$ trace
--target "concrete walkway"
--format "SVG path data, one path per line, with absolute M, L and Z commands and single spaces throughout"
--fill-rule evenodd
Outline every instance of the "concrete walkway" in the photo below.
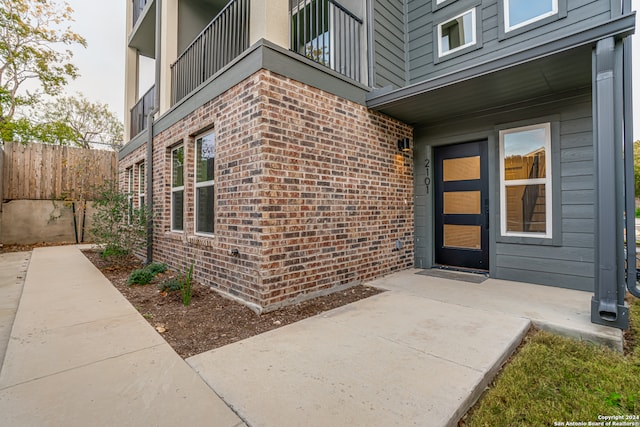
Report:
M 242 422 L 173 350 L 75 246 L 34 249 L 0 377 L 0 423 L 4 426 L 88 426 L 92 425 L 115 426 L 241 426 Z
M 518 345 L 532 322 L 556 331 L 618 347 L 621 342 L 621 332 L 589 323 L 589 293 L 489 279 L 480 285 L 420 275 L 418 270 L 407 270 L 370 283 L 390 291 L 255 337 L 189 358 L 186 364 L 76 247 L 39 248 L 33 252 L 0 378 L 0 424 L 10 426 L 50 425 L 223 426 L 373 426 L 406 425 L 453 426 L 481 394 L 507 358 Z
M 15 252 L 0 254 L 0 367 L 2 366 L 11 331 L 21 294 L 31 255 L 31 252 Z

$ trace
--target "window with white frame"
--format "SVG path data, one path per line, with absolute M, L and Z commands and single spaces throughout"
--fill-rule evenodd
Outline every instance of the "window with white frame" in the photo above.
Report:
M 504 26 L 506 32 L 517 29 L 558 13 L 558 0 L 503 0 L 504 4 Z
M 442 57 L 476 44 L 476 9 L 474 8 L 452 18 L 438 25 L 437 29 L 438 47 L 438 55 Z
M 215 135 L 213 131 L 196 139 L 195 146 L 195 228 L 196 234 L 210 235 L 214 233 L 214 211 L 215 207 L 214 202 L 215 192 L 214 187 L 215 181 L 214 177 L 215 169 Z
M 139 207 L 142 211 L 145 205 L 145 163 L 143 162 L 138 165 L 138 189 L 139 203 Z
M 131 225 L 133 218 L 133 211 L 134 207 L 133 205 L 134 183 L 134 171 L 133 167 L 129 167 L 126 171 L 127 181 L 127 205 L 128 209 L 127 214 L 127 222 Z
M 183 231 L 184 227 L 184 154 L 184 146 L 175 147 L 171 152 L 171 231 Z
M 501 220 L 501 235 L 508 236 L 552 238 L 552 206 L 551 133 L 551 123 L 533 125 L 499 131 L 500 167 L 500 198 Z

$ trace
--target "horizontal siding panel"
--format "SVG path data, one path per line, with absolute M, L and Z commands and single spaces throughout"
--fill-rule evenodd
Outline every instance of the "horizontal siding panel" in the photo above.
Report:
M 566 163 L 568 162 L 585 161 L 593 160 L 594 154 L 593 147 L 589 146 L 587 147 L 582 147 L 562 149 L 561 154 L 561 162 Z
M 593 175 L 585 175 L 581 176 L 571 176 L 563 177 L 561 181 L 561 187 L 563 191 L 568 190 L 594 190 L 595 184 Z
M 564 232 L 563 235 L 562 244 L 565 246 L 574 247 L 591 248 L 595 248 L 595 238 L 593 232 L 589 233 L 574 233 Z
M 524 271 L 531 272 L 531 274 L 544 272 L 549 273 L 553 273 L 571 276 L 590 277 L 594 277 L 593 266 L 593 262 L 584 262 L 536 258 L 525 258 L 517 256 L 507 255 L 502 255 L 497 258 L 497 266 L 499 267 L 516 269 Z M 524 278 L 529 276 L 520 276 Z
M 374 3 L 374 32 L 375 54 L 375 67 L 376 71 L 375 82 L 376 86 L 382 87 L 390 85 L 397 87 L 402 87 L 406 85 L 405 68 L 405 51 L 404 20 L 402 4 L 391 0 L 379 0 Z
M 564 247 L 556 247 L 529 245 L 503 244 L 496 244 L 496 251 L 497 255 L 509 255 L 530 258 L 551 258 L 561 260 L 584 262 L 594 262 L 594 248 Z
M 561 176 L 563 177 L 592 175 L 594 170 L 594 166 L 593 161 L 583 161 L 579 162 L 574 162 L 562 164 L 561 171 Z
M 574 205 L 562 205 L 562 217 L 566 219 L 594 219 L 594 215 L 595 209 L 593 204 L 585 204 L 583 205 L 578 204 Z
M 569 233 L 589 233 L 595 231 L 595 219 L 563 219 L 562 224 L 562 230 Z
M 590 147 L 593 151 L 593 134 L 589 131 L 581 132 L 565 135 L 562 137 L 561 144 L 561 149 L 568 149 L 582 147 Z
M 566 191 L 562 191 L 562 205 L 578 205 L 593 204 L 595 197 L 595 190 L 568 190 Z
M 528 282 L 551 286 L 556 286 L 561 283 L 566 288 L 588 292 L 592 292 L 594 288 L 594 279 L 585 277 L 561 274 L 556 274 L 509 268 L 504 268 L 500 267 L 496 269 L 496 277 L 500 279 L 515 281 L 522 281 L 525 276 Z

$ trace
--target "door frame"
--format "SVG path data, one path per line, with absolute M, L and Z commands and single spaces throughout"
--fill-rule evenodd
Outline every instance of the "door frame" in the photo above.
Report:
M 424 252 L 415 263 L 416 268 L 430 269 L 435 266 L 435 195 L 434 147 L 458 144 L 483 140 L 487 140 L 487 152 L 489 191 L 489 267 L 488 272 L 490 277 L 496 277 L 496 227 L 499 222 L 499 185 L 497 181 L 498 144 L 497 139 L 497 133 L 488 130 L 480 132 L 472 132 L 451 136 L 433 138 L 426 135 L 421 135 L 419 130 L 414 136 L 414 187 L 416 200 L 424 198 L 426 207 L 424 217 L 416 217 L 414 227 L 424 227 L 427 241 L 425 243 Z

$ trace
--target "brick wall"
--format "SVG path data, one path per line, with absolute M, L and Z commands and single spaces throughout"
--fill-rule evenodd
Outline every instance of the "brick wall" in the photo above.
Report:
M 203 106 L 156 137 L 154 141 L 154 259 L 184 270 L 194 261 L 196 279 L 247 302 L 268 309 L 296 298 L 300 299 L 337 286 L 348 286 L 413 265 L 413 180 L 411 155 L 397 152 L 397 140 L 413 134 L 410 127 L 351 102 L 275 74 L 263 70 Z M 216 137 L 215 183 L 216 201 L 215 237 L 202 237 L 194 234 L 194 141 L 206 129 L 214 129 Z M 180 144 L 185 146 L 185 233 L 170 232 L 170 150 Z M 124 188 L 126 168 L 143 160 L 146 148 L 141 147 L 120 161 L 120 180 Z M 233 248 L 238 250 L 238 257 L 231 254 Z M 397 240 L 403 248 L 397 249 Z

